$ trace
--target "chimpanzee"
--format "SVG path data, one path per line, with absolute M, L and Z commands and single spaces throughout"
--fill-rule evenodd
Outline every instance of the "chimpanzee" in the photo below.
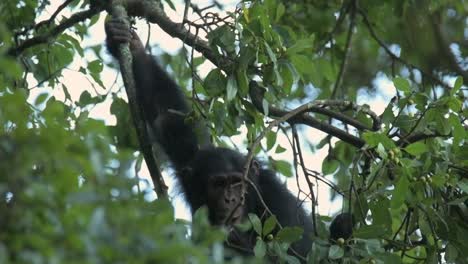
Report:
M 230 226 L 240 222 L 249 213 L 255 213 L 260 217 L 265 216 L 265 209 L 253 187 L 244 181 L 242 177 L 246 160 L 246 156 L 236 151 L 225 148 L 215 147 L 209 144 L 202 146 L 196 137 L 194 125 L 186 121 L 186 114 L 190 111 L 184 96 L 178 86 L 158 64 L 152 56 L 146 53 L 142 44 L 135 32 L 129 30 L 121 20 L 111 19 L 105 23 L 107 48 L 114 57 L 118 57 L 117 46 L 121 43 L 129 43 L 133 58 L 133 69 L 137 92 L 137 99 L 142 105 L 145 118 L 151 127 L 155 137 L 168 156 L 174 167 L 183 192 L 191 209 L 192 213 L 202 206 L 207 205 L 210 224 Z M 277 178 L 274 171 L 262 168 L 254 159 L 248 177 L 256 186 L 265 203 L 283 227 L 290 226 L 301 226 L 304 230 L 304 234 L 301 240 L 292 245 L 294 251 L 302 256 L 306 256 L 311 247 L 313 229 L 310 216 L 308 216 L 297 200 Z M 238 239 L 242 246 L 250 247 L 255 244 L 255 236 L 245 236 Z

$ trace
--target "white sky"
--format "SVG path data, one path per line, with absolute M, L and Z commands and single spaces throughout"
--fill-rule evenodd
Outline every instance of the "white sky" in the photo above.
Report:
M 101 75 L 102 80 L 105 85 L 106 91 L 95 84 L 93 90 L 93 81 L 77 71 L 82 66 L 86 68 L 87 63 L 98 58 L 91 52 L 86 52 L 83 58 L 76 57 L 71 65 L 64 71 L 61 80 L 68 88 L 73 101 L 77 101 L 85 89 L 93 95 L 99 94 L 103 95 L 119 91 L 121 95 L 125 97 L 121 79 L 116 71 L 105 67 Z M 390 99 L 396 93 L 392 82 L 385 78 L 379 78 L 376 82 L 379 91 L 372 95 L 362 92 L 358 94 L 358 104 L 369 104 L 371 109 L 379 114 L 384 110 Z M 163 50 L 170 53 L 174 53 L 182 47 L 182 41 L 171 37 L 161 30 L 156 25 L 152 25 L 150 43 L 156 44 Z M 316 193 L 319 202 L 317 210 L 319 214 L 332 215 L 341 209 L 341 201 L 338 199 L 333 202 L 329 201 L 330 194 L 328 186 L 319 183 Z M 176 218 L 191 219 L 190 214 L 180 195 L 175 195 L 173 179 L 165 172 L 165 179 L 170 188 L 170 194 L 173 198 L 176 214 Z M 321 164 L 327 153 L 327 149 L 323 148 L 313 153 L 303 145 L 304 158 L 308 168 L 317 171 L 321 171 Z M 105 37 L 103 22 L 104 16 L 102 16 L 99 22 L 90 29 L 90 37 L 82 41 L 83 47 L 95 45 L 104 43 Z M 115 124 L 116 120 L 110 113 L 110 99 L 90 109 L 90 117 L 105 120 L 107 124 Z M 33 102 L 37 95 L 46 92 L 53 94 L 58 100 L 65 100 L 62 88 L 49 89 L 40 87 L 32 90 L 30 102 Z M 302 133 L 305 138 L 315 145 L 326 135 L 322 132 L 311 128 L 305 128 Z M 184 6 L 182 1 L 173 1 L 176 6 L 177 12 L 172 11 L 169 7 L 165 8 L 169 17 L 174 21 L 181 22 Z M 39 20 L 47 19 L 63 1 L 57 0 L 51 0 L 51 5 Z M 145 40 L 148 27 L 141 20 L 137 25 L 139 36 Z M 274 155 L 274 159 L 292 160 L 292 152 L 290 148 L 285 152 L 279 155 Z M 242 147 L 245 137 L 245 133 L 231 138 L 234 143 Z M 295 194 L 297 193 L 296 181 L 292 178 L 287 181 L 288 188 Z M 278 141 L 283 147 L 289 147 L 289 143 L 284 135 L 279 134 Z M 143 166 L 140 176 L 151 182 L 147 168 Z M 202 8 L 210 4 L 208 0 L 202 1 L 191 1 Z M 232 8 L 238 1 L 220 1 Z M 102 55 L 107 62 L 113 59 L 103 51 Z M 32 77 L 27 80 L 32 87 L 36 82 Z M 300 183 L 304 190 L 308 189 L 304 179 Z M 69 11 L 64 10 L 62 14 L 69 15 Z M 310 210 L 310 204 L 305 204 L 305 208 Z M 200 71 L 209 72 L 209 67 Z M 149 187 L 142 183 L 142 188 Z M 113 83 L 118 78 L 117 84 Z M 332 177 L 328 176 L 329 181 Z

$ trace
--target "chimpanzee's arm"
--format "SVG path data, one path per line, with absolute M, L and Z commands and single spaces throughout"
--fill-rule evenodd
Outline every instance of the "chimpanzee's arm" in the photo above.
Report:
M 189 111 L 189 108 L 181 90 L 156 61 L 153 57 L 145 53 L 138 53 L 133 55 L 133 68 L 137 90 L 139 97 L 139 101 L 143 103 L 143 107 L 146 119 L 150 122 L 155 133 L 156 138 L 178 170 L 188 164 L 195 154 L 198 149 L 198 141 L 195 133 L 193 124 L 186 121 L 186 116 Z
M 194 155 L 198 148 L 198 142 L 194 130 L 194 126 L 185 121 L 189 108 L 182 92 L 177 85 L 160 66 L 152 56 L 146 53 L 142 44 L 138 37 L 135 33 L 128 30 L 122 21 L 114 19 L 106 22 L 107 44 L 110 53 L 116 57 L 118 56 L 117 48 L 120 43 L 129 42 L 133 57 L 133 69 L 137 92 L 137 101 L 142 104 L 145 118 L 152 128 L 158 141 L 168 155 L 170 160 L 174 163 L 176 169 L 180 169 L 187 165 Z

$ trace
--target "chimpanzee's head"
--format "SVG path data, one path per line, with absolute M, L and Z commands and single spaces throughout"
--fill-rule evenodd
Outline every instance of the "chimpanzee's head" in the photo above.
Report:
M 191 165 L 190 171 L 183 174 L 184 182 L 187 198 L 193 212 L 205 204 L 208 208 L 210 222 L 214 225 L 232 225 L 240 222 L 247 211 L 248 204 L 252 204 L 252 197 L 247 197 L 249 187 L 247 182 L 243 180 L 243 173 L 246 159 L 244 155 L 232 150 L 224 148 L 216 148 L 212 147 L 198 151 Z M 253 182 L 257 181 L 259 166 L 255 160 L 251 166 L 249 177 Z

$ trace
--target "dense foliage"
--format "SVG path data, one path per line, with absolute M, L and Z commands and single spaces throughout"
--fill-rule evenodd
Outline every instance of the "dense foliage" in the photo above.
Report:
M 205 119 L 213 138 L 219 145 L 230 144 L 228 138 L 244 131 L 245 145 L 237 147 L 242 151 L 251 149 L 265 159 L 267 164 L 285 176 L 298 176 L 301 190 L 315 201 L 314 184 L 327 182 L 334 197 L 343 198 L 344 211 L 353 212 L 356 222 L 354 236 L 347 241 L 329 241 L 326 227 L 331 217 L 315 215 L 318 236 L 308 257 L 310 263 L 468 263 L 468 159 L 467 120 L 468 42 L 467 7 L 465 0 L 321 1 L 265 0 L 239 2 L 230 12 L 214 13 L 223 3 L 206 6 L 186 5 L 191 14 L 181 26 L 165 18 L 158 20 L 162 29 L 188 44 L 175 56 L 160 56 L 193 103 L 192 119 Z M 196 214 L 191 224 L 175 219 L 172 205 L 162 195 L 154 201 L 146 198 L 153 192 L 139 175 L 143 159 L 133 127 L 121 82 L 115 85 L 103 81 L 103 72 L 116 65 L 106 61 L 102 44 L 86 46 L 82 44 L 93 28 L 101 27 L 106 7 L 84 0 L 68 0 L 58 4 L 47 0 L 9 0 L 0 2 L 0 239 L 0 263 L 199 263 L 246 262 L 237 258 L 226 259 L 223 244 L 226 232 L 209 226 L 203 211 Z M 273 217 L 262 223 L 255 215 L 249 215 L 250 226 L 258 235 L 254 261 L 261 262 L 264 256 L 275 256 L 278 261 L 297 263 L 298 259 L 285 253 L 287 246 L 301 235 L 301 229 L 290 228 L 271 235 L 276 223 Z M 311 171 L 301 153 L 323 149 L 329 151 L 320 172 Z M 116 123 L 102 121 L 107 117 L 92 115 L 93 108 L 108 105 Z M 165 0 L 164 8 L 184 15 L 184 4 Z M 66 80 L 77 75 L 88 81 L 67 86 Z M 379 98 L 386 105 L 381 113 L 370 107 Z M 140 9 L 130 6 L 130 14 L 150 17 Z M 275 159 L 276 153 L 293 152 L 288 160 Z M 215 68 L 201 77 L 199 69 L 206 69 L 209 60 Z M 207 42 L 195 41 L 182 31 L 191 28 L 192 35 Z M 322 140 L 313 146 L 307 139 L 311 136 Z M 159 9 L 157 2 L 132 0 L 131 2 L 147 2 Z M 192 53 L 193 46 L 201 53 Z

